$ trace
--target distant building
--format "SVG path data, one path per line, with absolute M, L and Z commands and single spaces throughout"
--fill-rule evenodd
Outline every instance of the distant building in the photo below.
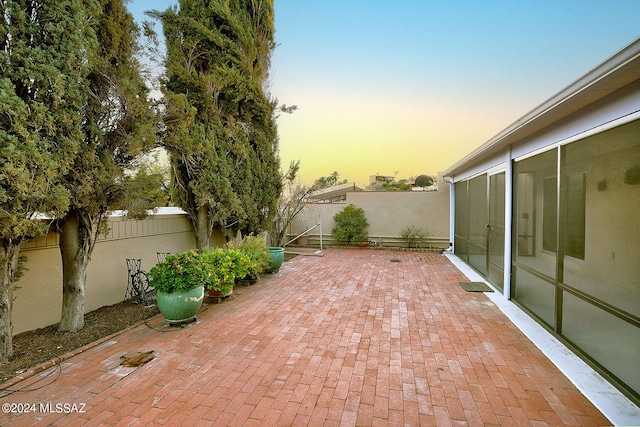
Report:
M 640 225 L 638 217 L 640 210 L 640 43 L 638 39 L 524 116 L 444 172 L 444 179 L 451 184 L 451 237 L 454 253 L 502 291 L 505 298 L 510 299 L 592 366 L 636 403 L 640 404 Z
M 315 191 L 309 194 L 307 201 L 313 203 L 346 203 L 346 193 L 351 192 L 356 192 L 365 191 L 365 189 L 354 183 L 347 183 Z
M 373 175 L 370 176 L 369 185 L 388 183 L 390 183 L 394 182 L 395 178 L 395 177 L 391 176 Z

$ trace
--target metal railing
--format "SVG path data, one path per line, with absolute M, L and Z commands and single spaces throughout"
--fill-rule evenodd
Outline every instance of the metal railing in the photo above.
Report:
M 286 246 L 300 237 L 308 233 L 318 227 L 320 227 L 320 236 L 319 234 L 320 240 L 320 250 L 322 250 L 323 246 L 322 227 L 321 223 L 317 223 L 305 231 L 296 236 L 283 245 L 283 247 L 287 247 Z

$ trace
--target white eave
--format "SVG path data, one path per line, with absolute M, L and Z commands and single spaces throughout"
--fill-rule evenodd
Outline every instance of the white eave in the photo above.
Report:
M 148 210 L 147 213 L 150 216 L 175 215 L 185 215 L 186 213 L 184 210 L 178 207 L 158 207 L 153 210 Z M 127 211 L 121 210 L 114 210 L 109 212 L 109 217 L 123 217 L 127 215 Z
M 442 175 L 448 177 L 454 175 L 463 166 L 480 161 L 537 132 L 589 105 L 640 79 L 640 37 L 633 42 L 579 79 L 562 90 L 516 121 L 492 138 L 450 167 Z
M 335 197 L 341 196 L 349 192 L 359 192 L 365 189 L 354 183 L 346 183 L 335 186 L 315 191 L 309 195 L 309 199 L 317 200 L 328 199 Z

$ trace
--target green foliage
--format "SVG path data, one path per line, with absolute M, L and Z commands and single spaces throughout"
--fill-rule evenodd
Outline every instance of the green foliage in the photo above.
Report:
M 63 176 L 63 185 L 70 194 L 70 204 L 66 214 L 59 221 L 61 254 L 63 261 L 63 306 L 59 331 L 76 331 L 83 327 L 84 287 L 86 269 L 99 234 L 107 231 L 107 216 L 110 210 L 118 208 L 130 192 L 127 186 L 131 181 L 127 174 L 137 156 L 155 146 L 156 121 L 148 100 L 149 91 L 144 81 L 138 56 L 140 48 L 137 42 L 139 32 L 131 15 L 124 5 L 125 0 L 70 2 L 85 7 L 85 18 L 96 43 L 86 48 L 82 45 L 72 47 L 78 52 L 88 73 L 80 77 L 73 69 L 68 76 L 77 80 L 87 95 L 81 106 L 81 134 L 72 165 Z M 146 212 L 138 206 L 137 213 Z M 65 15 L 64 9 L 56 18 Z M 73 29 L 69 33 L 75 34 L 77 30 Z
M 369 185 L 368 188 L 371 191 L 386 191 L 390 192 L 405 191 L 412 191 L 412 185 L 410 180 L 406 179 L 402 179 L 398 180 L 394 180 L 391 182 L 375 182 Z M 426 183 L 427 186 L 433 184 L 432 178 L 426 175 L 422 175 L 415 179 L 415 185 L 422 186 Z
M 430 233 L 419 227 L 413 224 L 409 224 L 401 230 L 400 237 L 407 242 L 409 248 L 411 248 L 414 243 L 416 248 L 420 243 L 425 241 L 430 235 Z
M 91 19 L 99 8 L 98 2 L 90 0 L 81 2 L 68 0 L 37 2 L 6 0 L 0 4 L 2 15 L 0 22 L 0 248 L 0 263 L 5 274 L 0 275 L 0 315 L 2 327 L 0 331 L 0 361 L 11 354 L 11 305 L 3 301 L 11 301 L 20 244 L 24 240 L 45 233 L 49 224 L 43 220 L 42 214 L 52 218 L 62 216 L 71 202 L 70 189 L 64 185 L 62 177 L 69 172 L 81 146 L 85 122 L 84 109 L 91 94 L 85 80 L 91 69 L 90 64 L 96 54 L 97 40 Z
M 127 181 L 125 195 L 117 206 L 127 212 L 127 216 L 136 219 L 143 219 L 148 215 L 148 210 L 152 207 L 169 206 L 169 196 L 167 184 L 167 176 L 162 169 L 153 169 L 147 166 L 141 166 L 137 170 L 134 176 L 125 176 Z
M 338 185 L 342 184 L 346 184 L 348 181 L 345 179 L 341 181 L 339 179 L 339 174 L 336 170 L 329 175 L 325 177 L 321 177 L 316 180 L 313 185 L 313 190 L 317 190 L 327 188 Z
M 267 270 L 270 266 L 270 257 L 266 249 L 263 238 L 253 235 L 248 235 L 241 239 L 234 239 L 227 243 L 227 248 L 240 251 L 240 252 L 249 259 L 248 273 L 244 276 L 238 277 L 241 279 L 257 279 L 259 274 Z
M 434 184 L 433 178 L 427 175 L 419 175 L 415 180 L 415 185 L 419 187 L 426 187 L 430 186 Z
M 333 218 L 335 223 L 332 233 L 337 240 L 347 240 L 347 244 L 350 244 L 353 239 L 358 240 L 365 239 L 369 236 L 365 228 L 369 226 L 363 209 L 357 207 L 352 204 L 350 204 L 339 212 L 335 214 Z
M 93 222 L 101 222 L 108 211 L 125 204 L 131 193 L 136 193 L 140 205 L 143 201 L 156 202 L 152 197 L 140 197 L 140 180 L 132 179 L 128 174 L 138 156 L 155 146 L 157 122 L 148 100 L 149 89 L 144 82 L 141 66 L 137 57 L 140 51 L 137 39 L 139 33 L 132 16 L 127 10 L 123 0 L 101 0 L 99 7 L 95 10 L 91 21 L 98 43 L 93 50 L 88 63 L 89 73 L 83 81 L 90 93 L 84 108 L 83 130 L 81 149 L 75 159 L 73 166 L 65 176 L 65 185 L 72 195 L 72 208 Z M 144 212 L 143 208 L 137 208 L 135 212 Z M 154 207 L 150 202 L 146 209 Z
M 20 255 L 18 258 L 18 262 L 16 268 L 13 272 L 13 279 L 14 283 L 18 281 L 28 270 L 26 267 L 27 260 L 27 256 L 25 255 Z
M 386 182 L 382 184 L 383 191 L 411 191 L 412 187 L 410 183 L 405 179 L 402 179 L 397 182 L 387 183 Z
M 277 103 L 264 90 L 274 43 L 274 22 L 273 1 L 249 2 L 232 2 L 217 0 L 205 3 L 193 0 L 181 0 L 180 6 L 149 14 L 162 21 L 167 46 L 166 75 L 163 85 L 165 105 L 163 144 L 171 156 L 172 174 L 172 199 L 187 212 L 195 228 L 199 248 L 208 247 L 210 234 L 215 226 L 226 228 L 232 235 L 238 230 L 248 233 L 260 231 L 273 217 L 281 188 L 275 118 Z
M 0 82 L 0 238 L 18 241 L 45 233 L 46 225 L 33 219 L 35 212 L 56 216 L 63 213 L 70 201 L 68 190 L 61 185 L 60 177 L 69 170 L 81 141 L 82 109 L 88 98 L 88 91 L 83 80 L 89 73 L 87 62 L 97 44 L 96 36 L 89 23 L 96 4 L 90 1 L 82 3 L 62 0 L 55 2 L 20 2 L 8 0 L 2 3 L 3 18 L 0 22 L 0 69 L 2 78 Z M 55 23 L 51 23 L 51 17 L 56 17 Z
M 247 276 L 250 270 L 252 261 L 246 253 L 236 249 L 229 249 L 217 248 L 210 251 L 204 252 L 202 255 L 205 260 L 209 270 L 210 275 L 205 285 L 207 289 L 220 291 L 224 295 L 228 294 L 235 284 L 236 280 Z
M 264 245 L 260 246 L 255 239 L 251 238 L 236 248 L 218 248 L 208 251 L 200 252 L 193 250 L 178 254 L 168 255 L 164 261 L 157 264 L 150 271 L 151 280 L 150 285 L 156 289 L 166 293 L 178 291 L 186 291 L 202 285 L 211 290 L 216 290 L 226 294 L 232 289 L 235 284 L 236 280 L 247 277 L 253 272 L 261 272 L 267 267 L 269 257 L 264 249 Z
M 195 250 L 192 250 L 182 253 L 167 255 L 164 261 L 157 264 L 151 269 L 149 273 L 152 278 L 150 285 L 154 287 L 157 291 L 168 293 L 179 291 L 187 291 L 198 287 L 207 283 L 210 276 L 210 264 L 203 254 Z
M 3 78 L 0 82 L 0 239 L 19 240 L 37 236 L 46 232 L 46 224 L 33 218 L 36 212 L 52 215 L 59 214 L 65 209 L 69 202 L 68 194 L 59 183 L 59 170 L 55 164 L 56 155 L 49 150 L 50 146 L 44 138 L 29 129 L 39 118 L 30 114 L 29 102 L 25 102 L 16 95 L 14 86 L 9 79 Z M 47 107 L 34 104 L 36 111 L 45 112 Z M 65 164 L 60 165 L 64 171 Z

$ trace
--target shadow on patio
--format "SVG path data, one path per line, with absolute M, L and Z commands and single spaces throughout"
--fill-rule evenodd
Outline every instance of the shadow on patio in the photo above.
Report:
M 169 425 L 513 425 L 563 425 L 598 426 L 611 424 L 484 293 L 465 292 L 457 282 L 468 280 L 445 256 L 431 253 L 331 249 L 322 256 L 299 256 L 283 265 L 279 273 L 267 276 L 253 286 L 238 288 L 235 296 L 221 304 L 204 306 L 196 322 L 182 328 L 165 326 L 161 317 L 114 336 L 48 370 L 11 386 L 12 395 L 2 391 L 0 425 L 146 425 L 154 423 Z M 139 367 L 120 366 L 123 353 L 153 351 L 156 358 Z M 28 404 L 28 413 L 5 413 L 6 403 Z

